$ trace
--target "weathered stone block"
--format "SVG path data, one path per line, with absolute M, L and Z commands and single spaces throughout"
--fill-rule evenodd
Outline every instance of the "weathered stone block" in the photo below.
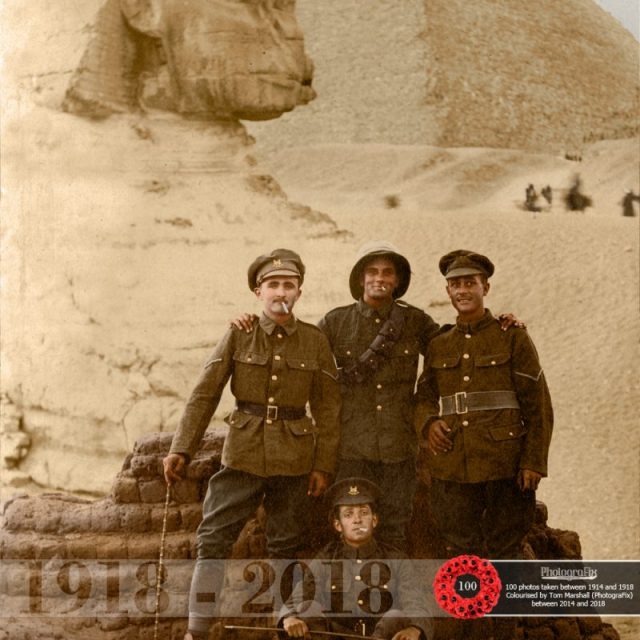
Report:
M 122 531 L 135 533 L 151 531 L 151 512 L 150 507 L 143 505 L 128 505 L 120 510 L 120 527 Z
M 128 555 L 126 540 L 119 536 L 112 536 L 106 537 L 97 545 L 97 558 L 106 560 L 113 559 L 126 559 Z
M 574 619 L 562 619 L 553 621 L 553 628 L 555 629 L 557 640 L 581 640 L 582 636 L 576 620 Z
M 133 477 L 119 475 L 116 479 L 113 485 L 112 492 L 113 499 L 118 503 L 136 503 L 140 501 L 140 493 L 137 480 Z
M 155 478 L 163 475 L 162 458 L 157 455 L 136 455 L 131 458 L 131 472 L 135 478 Z
M 74 559 L 93 559 L 97 558 L 97 547 L 99 546 L 99 542 L 95 537 L 91 537 L 90 539 L 75 537 L 73 539 L 69 539 L 67 542 L 68 557 Z
M 195 503 L 200 501 L 201 486 L 196 480 L 187 480 L 185 479 L 173 485 L 172 492 L 173 499 L 179 503 Z
M 602 627 L 602 620 L 598 617 L 583 617 L 577 619 L 578 624 L 580 629 L 582 633 L 587 635 L 597 633 L 599 633 Z
M 140 500 L 145 503 L 157 503 L 165 501 L 166 493 L 166 485 L 163 479 L 158 478 L 151 480 L 143 480 L 139 482 Z
M 4 515 L 5 527 L 11 531 L 17 531 L 23 529 L 30 530 L 33 526 L 33 522 L 35 506 L 33 500 L 27 497 L 21 497 L 10 502 L 6 506 Z
M 540 626 L 538 627 L 530 628 L 526 630 L 525 634 L 526 640 L 555 640 L 555 635 L 551 628 L 544 626 Z
M 120 506 L 109 501 L 104 500 L 96 503 L 92 506 L 91 513 L 91 530 L 94 532 L 112 532 L 120 530 L 121 514 L 121 510 Z
M 157 559 L 159 555 L 159 550 L 160 536 L 155 537 L 135 535 L 131 537 L 127 540 L 127 548 L 128 558 L 133 560 L 142 559 Z
M 181 528 L 182 524 L 181 511 L 175 506 L 170 506 L 167 515 L 166 530 L 169 532 L 175 531 Z M 151 518 L 150 531 L 155 532 L 161 532 L 164 518 L 164 508 L 152 507 L 151 510 Z
M 180 505 L 180 511 L 183 528 L 188 531 L 195 531 L 202 520 L 202 505 L 198 503 L 199 504 Z

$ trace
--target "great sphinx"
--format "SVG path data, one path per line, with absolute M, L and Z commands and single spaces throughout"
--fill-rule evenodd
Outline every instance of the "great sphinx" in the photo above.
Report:
M 296 21 L 294 0 L 107 0 L 98 17 L 95 33 L 70 84 L 64 103 L 66 111 L 93 117 L 104 117 L 114 113 L 138 110 L 175 112 L 187 118 L 204 120 L 231 119 L 262 120 L 274 118 L 312 100 L 316 96 L 311 86 L 313 66 L 304 49 L 303 35 Z

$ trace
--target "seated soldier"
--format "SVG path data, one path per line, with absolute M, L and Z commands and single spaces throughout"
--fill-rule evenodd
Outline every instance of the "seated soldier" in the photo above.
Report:
M 413 572 L 410 562 L 399 549 L 374 539 L 374 531 L 379 522 L 376 506 L 380 493 L 376 484 L 362 478 L 346 478 L 331 486 L 326 494 L 332 526 L 339 536 L 320 551 L 312 565 L 312 578 L 305 573 L 305 580 L 298 583 L 280 613 L 280 623 L 291 638 L 307 637 L 315 631 L 329 631 L 350 637 L 355 634 L 390 640 L 419 640 L 433 637 L 425 593 L 420 590 L 421 582 Z M 381 596 L 376 603 L 366 596 L 369 586 Z

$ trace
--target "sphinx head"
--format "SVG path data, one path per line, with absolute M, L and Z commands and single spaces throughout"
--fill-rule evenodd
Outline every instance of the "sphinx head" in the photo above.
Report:
M 190 118 L 205 119 L 238 119 L 259 120 L 275 118 L 316 97 L 311 85 L 313 66 L 304 49 L 303 36 L 295 17 L 295 0 L 108 0 L 98 16 L 95 34 L 69 87 L 64 106 L 68 111 L 97 117 L 135 109 L 173 111 Z

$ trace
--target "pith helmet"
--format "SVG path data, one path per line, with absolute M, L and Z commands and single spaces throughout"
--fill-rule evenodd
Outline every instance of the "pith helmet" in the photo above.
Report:
M 359 300 L 363 293 L 363 288 L 361 282 L 363 269 L 368 262 L 377 257 L 385 257 L 390 259 L 395 265 L 399 281 L 398 285 L 393 293 L 393 298 L 399 298 L 406 293 L 410 283 L 411 275 L 410 265 L 407 259 L 399 253 L 398 249 L 390 243 L 385 241 L 373 241 L 365 244 L 359 249 L 356 258 L 356 262 L 351 272 L 349 279 L 349 283 L 350 291 L 354 299 Z
M 296 252 L 286 249 L 276 249 L 268 254 L 262 255 L 255 259 L 250 266 L 248 270 L 248 280 L 249 288 L 253 290 L 260 285 L 263 280 L 268 277 L 281 276 L 298 277 L 300 286 L 302 284 L 305 272 L 305 267 L 300 257 Z
M 442 257 L 439 262 L 439 268 L 442 274 L 448 279 L 468 275 L 480 274 L 489 277 L 493 275 L 494 271 L 494 266 L 489 258 L 481 254 L 465 250 L 455 250 Z

